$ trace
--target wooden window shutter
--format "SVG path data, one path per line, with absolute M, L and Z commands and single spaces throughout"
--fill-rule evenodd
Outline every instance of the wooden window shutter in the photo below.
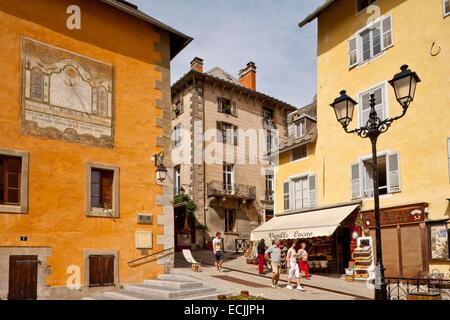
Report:
M 349 68 L 351 68 L 357 65 L 358 63 L 358 58 L 357 41 L 357 37 L 355 36 L 348 40 L 348 52 Z
M 223 99 L 220 97 L 217 98 L 218 112 L 222 113 L 223 111 Z
M 112 209 L 113 201 L 113 186 L 114 172 L 107 171 L 103 171 L 101 175 L 101 196 L 103 204 L 103 207 L 107 209 Z
M 233 116 L 237 117 L 238 115 L 238 110 L 236 102 L 232 102 L 232 112 L 231 112 Z
M 352 199 L 356 199 L 361 198 L 361 176 L 360 163 L 356 163 L 351 165 L 351 197 Z
M 392 26 L 392 16 L 390 15 L 383 19 L 381 23 L 382 39 L 382 50 L 384 50 L 392 46 L 393 45 Z
M 233 126 L 234 141 L 234 145 L 237 146 L 239 145 L 239 139 L 238 128 L 237 126 Z
M 314 208 L 317 207 L 317 182 L 316 175 L 311 175 L 308 177 L 309 183 L 309 206 L 310 208 Z
M 223 129 L 222 122 L 217 122 L 217 142 L 222 143 L 224 143 Z
M 387 179 L 388 185 L 388 192 L 391 193 L 398 192 L 401 190 L 400 187 L 400 158 L 399 153 L 391 153 L 388 155 L 387 164 L 387 169 L 388 175 Z

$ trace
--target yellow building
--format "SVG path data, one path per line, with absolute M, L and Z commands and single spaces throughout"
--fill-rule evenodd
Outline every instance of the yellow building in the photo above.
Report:
M 152 154 L 170 151 L 170 60 L 190 42 L 190 38 L 144 14 L 134 6 L 124 1 L 56 0 L 26 1 L 4 0 L 0 2 L 0 72 L 2 76 L 0 88 L 0 231 L 0 298 L 33 299 L 55 294 L 77 293 L 105 286 L 118 286 L 124 283 L 140 283 L 165 271 L 174 259 L 144 259 L 133 265 L 133 260 L 173 248 L 173 194 L 171 182 L 158 183 Z M 166 160 L 165 165 L 170 168 L 170 161 Z
M 340 206 L 356 204 L 359 220 L 364 232 L 374 238 L 373 191 L 371 176 L 371 146 L 369 140 L 346 134 L 338 122 L 330 105 L 344 88 L 358 103 L 350 128 L 358 127 L 368 119 L 368 95 L 373 92 L 377 100 L 376 110 L 383 118 L 401 115 L 401 108 L 388 82 L 404 63 L 421 77 L 414 101 L 405 117 L 395 123 L 378 140 L 380 194 L 383 256 L 387 276 L 419 277 L 436 269 L 450 277 L 450 266 L 448 242 L 450 183 L 450 93 L 449 89 L 450 61 L 449 1 L 400 0 L 352 1 L 329 0 L 300 23 L 301 27 L 317 18 L 318 24 L 317 142 L 308 144 L 308 157 L 299 161 L 291 161 L 291 151 L 281 153 L 279 166 L 276 171 L 276 214 L 294 213 L 305 207 L 305 203 L 293 209 L 289 207 L 288 197 L 302 199 L 308 194 L 318 198 L 313 201 L 306 201 L 306 208 L 317 205 L 316 209 Z M 313 185 L 302 184 L 298 189 L 286 189 L 286 182 L 301 175 L 316 178 Z M 349 234 L 345 234 L 341 241 L 348 241 Z

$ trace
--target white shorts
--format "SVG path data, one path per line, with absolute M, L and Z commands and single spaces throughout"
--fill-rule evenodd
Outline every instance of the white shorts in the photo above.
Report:
M 291 280 L 294 276 L 294 274 L 296 278 L 300 278 L 300 273 L 298 263 L 292 263 L 290 264 L 289 273 L 289 277 Z

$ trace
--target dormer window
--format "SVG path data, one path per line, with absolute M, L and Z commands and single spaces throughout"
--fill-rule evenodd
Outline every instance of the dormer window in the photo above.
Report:
M 306 118 L 303 118 L 294 124 L 294 134 L 297 139 L 306 135 Z

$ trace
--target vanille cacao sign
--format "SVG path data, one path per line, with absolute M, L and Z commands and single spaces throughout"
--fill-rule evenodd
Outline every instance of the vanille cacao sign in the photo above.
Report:
M 394 225 L 414 223 L 419 223 L 425 221 L 425 209 L 428 205 L 425 203 L 418 204 L 381 209 L 381 215 L 380 217 L 382 226 Z M 375 227 L 375 223 L 374 210 L 370 211 L 365 211 L 361 212 L 361 216 L 365 226 L 369 228 Z

